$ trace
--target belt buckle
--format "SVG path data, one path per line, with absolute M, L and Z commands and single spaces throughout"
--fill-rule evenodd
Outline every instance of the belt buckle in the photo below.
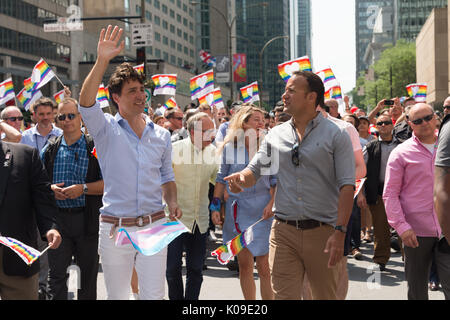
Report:
M 300 224 L 300 220 L 295 220 L 296 224 L 296 228 L 297 230 L 301 230 L 302 229 Z
M 135 221 L 136 221 L 136 225 L 139 227 L 145 226 L 144 225 L 143 217 L 142 216 L 138 216 L 140 217 L 137 217 Z

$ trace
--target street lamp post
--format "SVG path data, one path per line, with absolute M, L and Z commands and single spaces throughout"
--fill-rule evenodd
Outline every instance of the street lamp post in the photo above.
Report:
M 234 16 L 229 23 L 227 18 L 220 10 L 215 7 L 211 5 L 209 5 L 210 8 L 215 10 L 224 21 L 227 27 L 228 33 L 228 44 L 229 66 L 229 74 L 230 92 L 231 100 L 232 102 L 234 98 L 233 77 L 233 67 L 232 46 L 232 29 L 233 25 L 236 21 L 237 15 L 234 15 Z M 266 2 L 256 4 L 245 7 L 248 8 L 257 6 L 261 6 L 265 7 L 269 4 Z M 191 5 L 197 5 L 202 4 L 199 2 L 189 1 Z

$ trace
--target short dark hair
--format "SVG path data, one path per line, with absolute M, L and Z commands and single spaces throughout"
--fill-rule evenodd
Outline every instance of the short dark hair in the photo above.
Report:
M 273 111 L 274 113 L 279 112 L 283 112 L 284 108 L 284 106 L 278 106 L 274 108 Z
M 124 83 L 130 81 L 138 81 L 142 84 L 144 84 L 144 76 L 136 71 L 130 63 L 125 62 L 116 67 L 115 71 L 111 76 L 108 84 L 108 88 L 111 99 L 110 99 L 113 106 L 119 109 L 117 105 L 112 96 L 114 93 L 120 96 L 122 89 Z
M 293 71 L 293 76 L 301 76 L 305 78 L 308 84 L 309 90 L 309 92 L 316 92 L 317 94 L 316 102 L 316 106 L 320 106 L 323 107 L 324 103 L 324 96 L 325 92 L 324 85 L 322 80 L 319 76 L 312 72 L 308 71 L 295 71 L 294 73 Z
M 57 106 L 56 102 L 51 99 L 47 97 L 42 97 L 37 100 L 31 105 L 30 111 L 34 113 L 39 106 L 45 106 L 52 107 L 52 109 L 56 109 L 57 107 Z

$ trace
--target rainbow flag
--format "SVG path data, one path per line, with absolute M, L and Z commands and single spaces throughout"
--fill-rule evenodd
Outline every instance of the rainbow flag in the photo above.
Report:
M 158 74 L 152 76 L 152 79 L 155 85 L 155 87 L 153 95 L 170 95 L 175 96 L 176 92 L 177 74 Z
M 214 105 L 219 108 L 224 108 L 224 105 L 222 97 L 220 88 L 217 88 L 203 96 L 198 98 L 200 104 L 204 103 L 209 105 L 212 106 Z
M 413 83 L 406 86 L 407 91 L 409 96 L 414 98 L 416 102 L 424 102 L 426 101 L 427 93 L 427 86 L 428 85 L 424 84 Z
M 331 68 L 327 68 L 315 73 L 322 79 L 326 90 L 331 87 L 338 85 L 337 80 Z
M 259 91 L 257 81 L 255 81 L 247 86 L 240 88 L 241 94 L 245 103 L 249 102 L 250 103 L 261 100 L 260 99 L 259 96 Z
M 41 58 L 37 64 L 35 66 L 32 72 L 31 80 L 33 84 L 37 84 L 36 90 L 40 88 L 49 82 L 55 75 L 54 73 L 47 63 Z
M 108 91 L 106 87 L 105 89 L 103 82 L 99 87 L 96 99 L 100 104 L 101 108 L 104 108 L 109 106 L 108 95 Z
M 213 70 L 211 70 L 204 73 L 194 77 L 190 79 L 190 83 L 191 99 L 194 100 L 205 95 L 210 92 L 214 89 L 214 75 Z
M 167 109 L 171 109 L 177 107 L 177 104 L 174 98 L 170 98 L 169 101 L 168 99 L 164 105 L 164 108 Z
M 27 91 L 33 92 L 37 90 L 38 83 L 33 83 L 31 79 L 31 77 L 30 77 L 24 80 L 24 87 L 25 87 Z
M 41 252 L 37 250 L 32 247 L 25 244 L 13 238 L 0 236 L 0 243 L 4 245 L 14 251 L 27 265 L 31 265 L 34 261 L 36 261 L 43 252 Z
M 325 92 L 324 97 L 326 99 L 342 99 L 342 95 L 341 88 L 339 85 L 337 86 L 332 87 Z
M 10 100 L 14 99 L 15 95 L 14 88 L 12 80 L 12 78 L 8 78 L 8 79 L 0 83 L 0 105 L 4 104 L 5 103 Z
M 125 228 L 119 228 L 115 243 L 116 246 L 120 246 L 130 244 L 132 244 L 135 249 L 144 255 L 148 256 L 156 254 L 164 248 L 177 237 L 184 232 L 189 232 L 189 229 L 182 223 L 178 220 L 176 220 L 153 226 L 149 228 L 132 232 L 128 232 Z
M 140 65 L 138 65 L 133 67 L 138 73 L 144 75 L 144 63 Z
M 95 145 L 93 149 L 91 152 L 91 153 L 98 161 L 98 157 Z
M 216 257 L 221 264 L 226 264 L 230 261 L 232 257 L 237 255 L 240 251 L 249 245 L 253 240 L 253 227 L 258 223 L 262 221 L 262 219 L 252 225 L 243 232 L 238 235 L 234 238 L 215 250 L 211 252 L 211 255 Z
M 43 96 L 40 90 L 30 91 L 25 87 L 17 94 L 17 98 L 19 102 L 23 105 L 24 109 L 28 111 L 30 107 L 33 103 L 35 101 Z
M 287 82 L 292 75 L 294 71 L 312 71 L 310 60 L 308 56 L 303 56 L 303 57 L 288 61 L 278 65 L 278 69 L 279 73 L 283 80 Z
M 64 89 L 54 94 L 53 96 L 56 102 L 57 103 L 59 104 L 63 99 L 64 101 L 65 93 Z

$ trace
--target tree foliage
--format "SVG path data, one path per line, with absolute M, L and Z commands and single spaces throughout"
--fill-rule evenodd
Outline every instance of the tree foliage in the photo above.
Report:
M 416 52 L 415 43 L 407 42 L 403 40 L 399 40 L 395 46 L 391 45 L 387 45 L 387 47 L 382 53 L 380 57 L 369 69 L 367 73 L 374 75 L 371 80 L 366 74 L 362 74 L 357 80 L 356 87 L 352 92 L 353 96 L 353 102 L 362 108 L 369 110 L 375 107 L 378 101 L 395 97 L 407 96 L 406 85 L 416 82 Z M 360 97 L 357 92 L 364 92 Z

